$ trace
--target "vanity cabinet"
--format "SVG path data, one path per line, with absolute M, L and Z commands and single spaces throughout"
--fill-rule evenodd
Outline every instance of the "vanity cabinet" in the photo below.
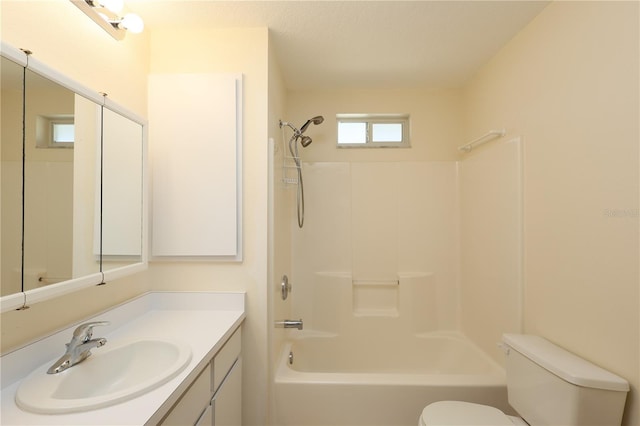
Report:
M 2 370 L 0 397 L 1 424 L 22 425 L 82 426 L 93 425 L 144 425 L 155 426 L 160 424 L 179 425 L 241 425 L 242 363 L 241 359 L 242 325 L 245 318 L 244 292 L 150 292 L 88 319 L 84 322 L 111 321 L 110 325 L 101 329 L 101 335 L 109 340 L 106 347 L 148 340 L 175 340 L 191 347 L 191 357 L 182 370 L 164 384 L 120 402 L 108 398 L 107 405 L 99 409 L 45 415 L 21 409 L 16 402 L 17 391 L 27 376 L 40 367 L 49 367 L 61 354 L 61 349 L 75 330 L 75 324 L 17 350 L 3 355 L 0 359 Z M 80 363 L 74 377 L 93 374 L 90 366 Z M 107 351 L 94 350 L 92 356 L 98 358 Z M 133 379 L 129 382 L 133 386 L 138 382 Z M 152 356 L 148 362 L 156 362 Z M 122 395 L 117 392 L 110 395 Z
M 241 328 L 238 328 L 200 373 L 171 409 L 167 416 L 160 423 L 167 426 L 182 426 L 186 425 L 207 426 L 241 426 L 241 392 L 242 370 L 241 347 Z

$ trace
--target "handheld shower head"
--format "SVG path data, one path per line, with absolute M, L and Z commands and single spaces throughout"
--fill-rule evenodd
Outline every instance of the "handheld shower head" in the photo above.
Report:
M 306 121 L 308 122 L 306 122 L 300 129 L 300 134 L 304 133 L 310 124 L 313 123 L 314 125 L 318 125 L 322 123 L 324 120 L 323 116 L 316 116 Z
M 299 141 L 304 149 L 312 143 L 312 139 L 308 136 L 304 136 L 303 134 L 311 123 L 315 125 L 321 124 L 325 119 L 321 116 L 315 116 L 305 122 L 303 126 L 299 130 L 289 123 L 281 120 L 279 122 L 280 129 L 284 126 L 290 127 L 293 132 L 289 141 L 289 151 L 293 160 L 295 163 L 297 174 L 297 193 L 296 197 L 297 205 L 297 212 L 298 226 L 302 228 L 304 221 L 304 188 L 302 174 L 302 166 L 300 158 L 298 154 L 298 147 L 297 142 Z
M 306 147 L 312 143 L 312 139 L 308 136 L 302 136 L 300 140 L 301 145 L 306 148 Z

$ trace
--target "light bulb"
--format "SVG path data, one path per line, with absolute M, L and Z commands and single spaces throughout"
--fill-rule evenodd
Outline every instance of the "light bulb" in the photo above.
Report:
M 141 33 L 144 28 L 144 23 L 142 19 L 138 15 L 130 13 L 124 16 L 118 25 L 119 27 L 127 30 L 133 33 Z

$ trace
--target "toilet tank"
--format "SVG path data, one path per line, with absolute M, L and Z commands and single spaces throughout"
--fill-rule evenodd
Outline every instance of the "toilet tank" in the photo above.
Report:
M 533 426 L 544 425 L 581 425 L 620 425 L 629 385 L 626 380 L 591 363 L 569 352 L 538 336 L 533 335 L 505 334 L 503 339 L 506 356 L 506 369 L 508 396 L 509 403 L 527 423 Z

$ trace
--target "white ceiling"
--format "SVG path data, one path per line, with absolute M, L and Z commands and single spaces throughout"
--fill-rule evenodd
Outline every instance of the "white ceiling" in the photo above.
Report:
M 547 5 L 549 1 L 451 1 L 403 0 L 383 1 L 361 0 L 340 1 L 324 0 L 306 1 L 292 0 L 288 1 L 148 0 L 127 0 L 128 8 L 142 16 L 149 31 L 155 28 L 208 27 L 213 28 L 270 27 L 274 47 L 282 70 L 286 86 L 291 89 L 423 87 L 433 88 L 456 87 L 464 84 L 485 63 Z

